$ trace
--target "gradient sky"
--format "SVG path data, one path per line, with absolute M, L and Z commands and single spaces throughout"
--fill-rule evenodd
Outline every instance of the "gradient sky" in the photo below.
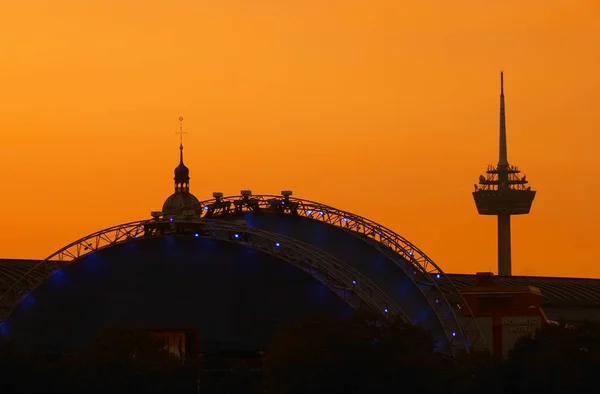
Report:
M 509 162 L 520 167 L 538 193 L 530 215 L 513 218 L 513 273 L 600 277 L 600 153 L 600 0 L 455 0 L 362 0 L 118 0 L 20 0 L 0 4 L 0 203 L 4 208 L 0 237 L 0 258 L 42 258 L 66 244 L 100 228 L 148 217 L 172 191 L 172 172 L 178 161 L 178 117 L 184 115 L 186 163 L 191 170 L 191 191 L 202 201 L 218 190 L 231 195 L 247 188 L 258 194 L 291 189 L 296 196 L 326 203 L 376 220 L 413 241 L 447 272 L 496 271 L 496 219 L 478 216 L 472 198 L 473 185 L 489 163 L 497 162 L 499 70 L 505 70 Z

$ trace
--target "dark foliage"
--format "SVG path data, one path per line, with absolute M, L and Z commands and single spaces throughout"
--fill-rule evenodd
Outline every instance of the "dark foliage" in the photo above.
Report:
M 185 364 L 164 350 L 163 344 L 142 330 L 109 329 L 102 332 L 90 345 L 71 354 L 51 357 L 43 356 L 11 342 L 0 342 L 0 389 L 2 393 L 80 393 L 93 394 L 132 393 L 196 393 L 199 381 L 201 393 L 255 394 L 261 393 L 276 394 L 362 393 L 376 394 L 399 393 L 499 394 L 504 393 L 526 394 L 557 392 L 596 393 L 595 373 L 600 367 L 600 326 L 589 324 L 574 328 L 563 324 L 548 326 L 532 337 L 519 340 L 506 359 L 495 358 L 486 353 L 474 353 L 449 360 L 436 353 L 434 341 L 425 331 L 401 321 L 380 322 L 374 315 L 364 311 L 359 311 L 351 317 L 342 320 L 318 316 L 282 329 L 267 352 L 262 375 L 252 369 L 257 365 L 240 359 L 222 372 L 201 371 L 195 360 Z
M 127 330 L 114 328 L 105 330 L 87 347 L 70 354 L 50 357 L 42 357 L 11 342 L 5 342 L 0 345 L 0 379 L 3 393 L 31 393 L 35 392 L 52 393 L 85 393 L 89 394 L 112 393 L 171 393 L 180 391 L 193 392 L 196 373 L 192 366 L 184 365 L 164 349 L 164 345 L 142 330 Z
M 533 338 L 520 339 L 507 359 L 493 357 L 486 353 L 473 353 L 461 356 L 452 362 L 435 354 L 433 341 L 423 330 L 400 321 L 380 325 L 373 316 L 360 312 L 348 319 L 341 320 L 317 317 L 282 330 L 269 350 L 265 363 L 266 390 L 273 394 L 328 393 L 334 392 L 355 393 L 440 393 L 473 394 L 575 392 L 582 393 L 597 392 L 594 373 L 600 368 L 600 327 L 589 324 L 576 328 L 561 325 L 544 328 Z
M 400 382 L 405 393 L 442 392 L 444 382 L 441 376 L 431 379 L 430 374 L 434 371 L 438 374 L 446 374 L 452 370 L 453 364 L 434 353 L 434 341 L 427 333 L 414 326 L 398 321 L 382 324 L 372 315 L 362 310 L 347 319 L 334 319 L 323 317 L 316 317 L 285 329 L 277 337 L 272 347 L 268 350 L 265 365 L 266 382 L 269 392 L 281 394 L 342 392 L 347 393 L 380 393 L 397 392 Z
M 561 324 L 549 326 L 538 332 L 534 338 L 524 338 L 520 339 L 510 353 L 507 361 L 505 375 L 509 391 L 516 393 L 547 392 L 575 392 L 580 393 L 597 392 L 597 374 L 600 369 L 600 326 L 591 324 L 586 324 L 576 328 Z

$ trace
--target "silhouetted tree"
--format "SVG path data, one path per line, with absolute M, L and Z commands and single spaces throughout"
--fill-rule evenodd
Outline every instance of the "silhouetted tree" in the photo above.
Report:
M 209 379 L 209 384 L 202 386 L 203 392 L 214 394 L 259 394 L 263 393 L 263 388 L 262 375 L 258 373 L 251 371 L 248 363 L 242 360 L 238 360 L 228 365 L 229 371 L 224 371 L 219 374 L 212 374 Z
M 279 332 L 272 346 L 268 349 L 265 364 L 266 385 L 270 393 L 279 394 L 344 392 L 349 393 L 396 393 L 400 391 L 406 393 L 442 392 L 445 383 L 443 375 L 449 373 L 454 364 L 444 359 L 434 352 L 434 341 L 425 331 L 399 320 L 383 323 L 374 315 L 366 311 L 360 310 L 349 318 L 339 319 L 317 316 L 285 328 Z
M 469 353 L 458 354 L 455 360 L 455 365 L 452 369 L 447 381 L 447 392 L 459 394 L 471 393 L 478 394 L 482 393 L 489 394 L 498 394 L 504 392 L 504 360 L 500 357 L 493 356 L 487 351 L 473 351 Z
M 369 393 L 446 393 L 450 394 L 485 393 L 542 393 L 557 392 L 596 393 L 596 371 L 600 368 L 600 326 L 589 323 L 576 328 L 562 324 L 549 326 L 541 330 L 533 337 L 520 339 L 506 360 L 483 353 L 470 353 L 451 361 L 434 352 L 434 341 L 425 331 L 399 320 L 382 322 L 373 314 L 359 309 L 352 317 L 340 319 L 317 316 L 282 329 L 269 349 L 264 365 L 264 386 L 260 376 L 249 370 L 246 361 L 242 360 L 202 392 L 213 393 L 259 393 L 266 389 L 270 394 Z M 91 394 L 132 393 L 185 393 L 196 392 L 197 365 L 193 363 L 186 365 L 165 350 L 162 342 L 154 339 L 144 330 L 106 329 L 90 345 L 62 358 L 43 356 L 14 342 L 0 341 L 0 389 L 2 394 L 23 393 L 82 393 Z
M 43 392 L 46 380 L 46 364 L 44 359 L 38 354 L 22 346 L 16 342 L 2 339 L 0 342 L 0 390 L 3 394 L 22 393 L 26 392 L 31 393 Z
M 547 326 L 530 338 L 526 337 L 519 340 L 509 354 L 506 367 L 507 390 L 516 393 L 556 392 L 597 392 L 597 372 L 600 366 L 600 330 L 597 325 L 585 324 L 577 328 L 561 324 Z
M 152 338 L 147 331 L 115 328 L 110 328 L 102 331 L 98 337 L 88 346 L 62 359 L 63 392 L 110 393 L 168 393 L 177 392 L 182 384 L 192 385 L 194 373 L 183 366 L 181 361 L 165 349 L 162 341 Z

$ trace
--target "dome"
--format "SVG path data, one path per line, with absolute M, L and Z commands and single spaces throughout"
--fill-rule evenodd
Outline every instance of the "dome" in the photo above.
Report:
M 167 198 L 163 205 L 162 212 L 166 214 L 179 213 L 183 212 L 183 207 L 186 210 L 201 209 L 199 201 L 195 196 L 188 192 L 176 192 Z
M 184 162 L 180 162 L 180 164 L 175 168 L 174 172 L 175 176 L 174 179 L 177 181 L 181 182 L 185 182 L 189 181 L 189 169 L 182 163 Z
M 185 165 L 183 161 L 183 145 L 180 145 L 180 161 L 179 165 L 175 168 L 174 173 L 174 179 L 176 183 L 188 183 L 190 178 L 189 175 L 189 170 Z

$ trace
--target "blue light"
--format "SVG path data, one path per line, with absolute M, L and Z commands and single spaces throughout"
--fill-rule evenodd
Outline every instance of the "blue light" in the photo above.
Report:
M 437 299 L 434 301 L 437 303 L 439 303 L 439 300 Z
M 278 242 L 276 242 L 275 245 L 276 247 L 280 247 L 280 243 Z
M 354 284 L 355 286 L 356 282 L 355 280 L 354 280 L 352 280 L 352 284 Z
M 348 222 L 348 219 L 347 218 L 343 218 L 344 222 Z
M 193 235 L 196 237 L 199 237 L 199 234 L 197 233 Z
M 172 222 L 173 222 L 173 218 L 170 218 L 169 221 Z
M 384 313 L 388 313 L 388 308 L 384 308 Z
M 239 234 L 235 233 L 237 234 L 234 234 L 234 238 L 237 238 L 235 239 L 239 238 Z
M 35 301 L 34 296 L 29 293 L 25 293 L 22 297 L 19 306 L 19 308 L 26 308 L 31 307 L 34 303 Z
M 312 210 L 307 210 L 307 214 L 310 215 L 312 214 Z
M 322 211 L 319 212 L 320 215 L 324 215 L 324 212 Z
M 452 336 L 455 337 L 456 335 L 456 333 L 454 332 L 452 332 Z
M 134 238 L 137 239 L 138 237 L 138 235 L 135 235 Z
M 436 274 L 436 278 L 439 279 L 440 279 L 440 274 Z
M 209 208 L 210 207 L 206 206 L 205 205 L 204 210 L 208 210 Z
M 281 201 L 281 204 L 284 205 L 285 203 L 285 201 Z

